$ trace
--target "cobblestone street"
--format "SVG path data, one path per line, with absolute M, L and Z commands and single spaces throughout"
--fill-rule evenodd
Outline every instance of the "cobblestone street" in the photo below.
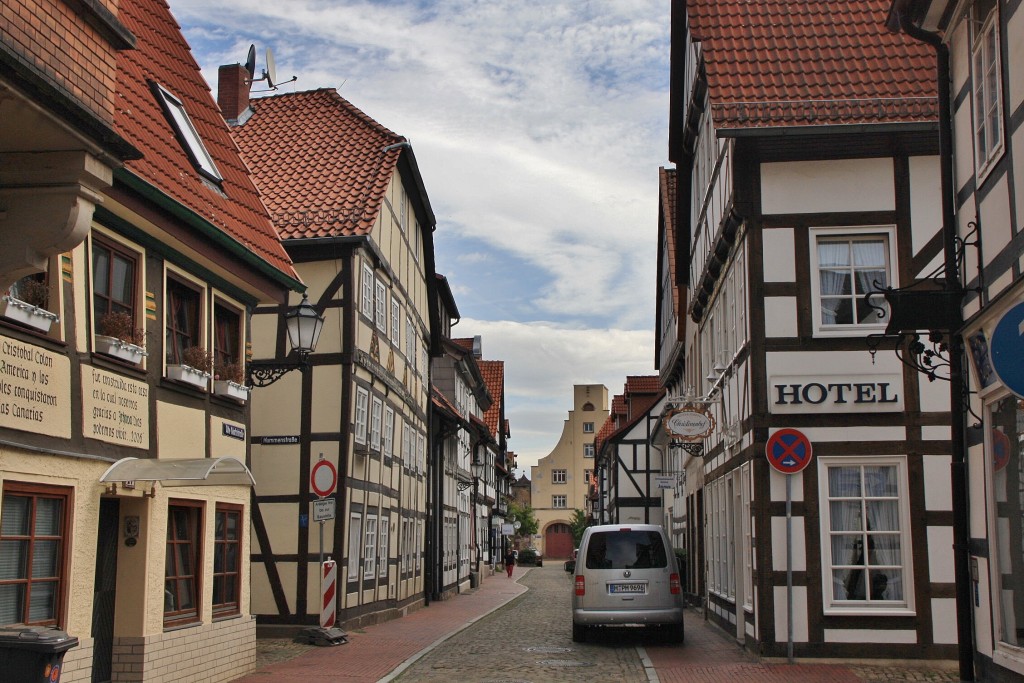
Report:
M 631 683 L 692 683 L 734 681 L 799 683 L 953 683 L 958 680 L 956 662 L 916 664 L 912 662 L 865 664 L 760 662 L 742 649 L 726 634 L 705 622 L 695 610 L 686 613 L 686 641 L 682 646 L 663 644 L 638 629 L 610 629 L 587 643 L 572 643 L 569 594 L 571 582 L 558 562 L 539 568 L 517 568 L 513 582 L 499 574 L 487 578 L 481 588 L 422 609 L 400 619 L 350 632 L 350 643 L 334 648 L 316 648 L 282 639 L 259 640 L 258 671 L 243 682 L 344 681 L 348 683 L 444 681 L 448 683 L 558 683 L 576 681 L 611 681 Z

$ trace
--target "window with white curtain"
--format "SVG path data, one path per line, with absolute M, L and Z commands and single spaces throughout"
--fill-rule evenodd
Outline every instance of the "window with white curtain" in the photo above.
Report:
M 818 459 L 822 546 L 823 595 L 825 607 L 834 611 L 869 608 L 896 609 L 912 607 L 912 569 L 910 565 L 908 489 L 906 461 L 904 457 L 823 457 Z
M 753 609 L 753 545 L 751 507 L 752 492 L 751 479 L 751 466 L 749 462 L 742 466 L 740 471 L 742 504 L 742 531 L 743 541 L 742 554 L 743 558 L 744 608 Z
M 385 406 L 384 413 L 383 442 L 383 456 L 389 458 L 393 457 L 394 427 L 395 429 L 395 414 L 393 408 L 389 406 Z
M 374 515 L 367 515 L 365 522 L 364 539 L 364 570 L 363 574 L 364 578 L 372 578 L 376 573 L 376 553 L 377 531 L 377 517 Z
M 379 568 L 379 577 L 386 577 L 388 573 L 389 543 L 389 519 L 387 515 L 383 515 L 380 520 L 379 537 L 379 553 L 380 557 Z
M 381 399 L 377 397 L 373 397 L 370 421 L 370 445 L 372 449 L 379 452 L 381 448 L 382 426 L 383 403 Z
M 857 228 L 840 231 L 832 229 L 812 229 L 812 293 L 816 304 L 814 308 L 816 328 L 821 332 L 846 332 L 884 328 L 889 317 L 879 317 L 878 312 L 865 302 L 864 297 L 867 293 L 895 285 L 892 279 L 894 257 L 892 228 Z M 874 304 L 884 306 L 884 298 L 875 297 Z
M 360 556 L 360 550 L 362 538 L 362 531 L 361 516 L 358 512 L 350 514 L 349 531 L 349 536 L 347 566 L 347 580 L 352 583 L 359 578 Z
M 386 335 L 388 327 L 387 302 L 387 286 L 382 280 L 375 280 L 375 323 L 377 328 Z
M 356 392 L 355 420 L 354 431 L 354 439 L 357 444 L 366 444 L 368 416 L 369 393 L 366 389 L 359 387 Z

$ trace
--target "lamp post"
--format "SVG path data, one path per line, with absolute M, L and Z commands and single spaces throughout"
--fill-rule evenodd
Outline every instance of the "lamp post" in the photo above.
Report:
M 262 361 L 250 361 L 247 366 L 246 384 L 251 387 L 264 387 L 274 383 L 289 371 L 297 369 L 304 370 L 309 366 L 308 357 L 315 349 L 325 320 L 309 302 L 307 295 L 303 293 L 303 298 L 299 305 L 289 310 L 285 315 L 286 329 L 294 358 L 280 361 L 270 360 Z

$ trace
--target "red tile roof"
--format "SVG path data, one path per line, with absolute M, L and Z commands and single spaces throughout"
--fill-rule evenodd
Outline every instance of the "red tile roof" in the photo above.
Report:
M 684 318 L 680 306 L 680 294 L 676 271 L 676 232 L 675 227 L 677 184 L 677 175 L 675 169 L 659 168 L 659 192 L 660 216 L 663 223 L 662 230 L 667 243 L 668 271 L 674 309 L 681 322 Z M 660 282 L 661 271 L 659 267 L 658 277 Z M 659 260 L 663 256 L 659 252 Z M 663 316 L 670 312 L 662 312 Z
M 812 0 L 687 0 L 688 16 L 694 40 L 701 42 L 706 66 L 711 112 L 717 127 L 730 128 L 922 121 L 937 119 L 936 66 L 932 49 L 900 33 L 887 32 L 885 25 L 891 0 L 850 0 L 846 2 Z
M 474 338 L 457 338 L 455 339 L 451 339 L 452 342 L 468 351 L 472 352 L 474 347 Z
M 658 376 L 627 376 L 624 391 L 625 395 L 641 393 L 657 393 L 660 389 L 660 381 Z
M 264 206 L 188 46 L 166 3 L 161 0 L 124 0 L 120 5 L 119 18 L 137 38 L 136 49 L 117 53 L 115 130 L 143 154 L 143 158 L 126 162 L 125 167 L 128 172 L 217 228 L 295 282 L 299 279 L 281 243 Z M 180 100 L 223 178 L 222 193 L 210 187 L 196 171 L 149 86 L 149 80 L 158 83 Z
M 504 361 L 492 360 L 478 360 L 477 363 L 488 392 L 492 398 L 491 405 L 484 415 L 484 420 L 494 437 L 499 437 L 499 425 L 502 419 L 502 407 L 504 403 Z
M 254 112 L 250 118 L 232 131 L 245 159 L 255 176 L 276 225 L 284 239 L 368 234 L 373 228 L 402 149 L 398 147 L 386 148 L 406 140 L 376 122 L 331 88 L 253 99 L 250 104 Z

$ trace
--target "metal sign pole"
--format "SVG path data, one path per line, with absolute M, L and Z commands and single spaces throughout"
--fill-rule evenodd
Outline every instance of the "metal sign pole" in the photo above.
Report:
M 786 479 L 786 545 L 787 565 L 786 569 L 787 581 L 787 660 L 789 664 L 793 664 L 793 588 L 792 565 L 792 475 L 785 475 Z

